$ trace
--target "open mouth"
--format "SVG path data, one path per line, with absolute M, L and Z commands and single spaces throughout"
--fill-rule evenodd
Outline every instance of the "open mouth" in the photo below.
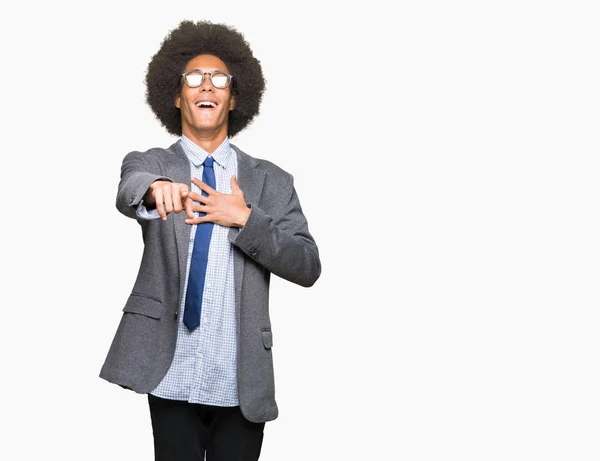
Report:
M 199 102 L 195 103 L 196 107 L 200 108 L 201 109 L 213 109 L 217 107 L 217 103 L 216 103 L 213 101 L 197 101 Z

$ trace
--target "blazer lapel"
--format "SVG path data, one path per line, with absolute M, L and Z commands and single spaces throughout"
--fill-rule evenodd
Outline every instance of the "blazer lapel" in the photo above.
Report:
M 231 146 L 237 154 L 237 167 L 238 171 L 237 178 L 238 184 L 244 193 L 245 201 L 253 206 L 258 206 L 264 183 L 265 178 L 265 174 L 264 170 L 258 168 L 259 164 L 257 160 L 251 157 L 232 144 Z M 236 295 L 236 306 L 238 325 L 240 320 L 241 296 L 244 262 L 245 257 L 242 251 L 234 247 L 234 279 Z M 239 232 L 239 228 L 233 226 L 229 231 L 229 238 L 231 242 Z
M 254 205 L 258 204 L 263 188 L 265 174 L 264 170 L 257 168 L 259 166 L 259 162 L 255 159 L 244 153 L 235 146 L 232 145 L 237 154 L 238 164 L 238 175 L 237 177 L 239 186 L 243 190 L 246 202 Z
M 185 223 L 186 216 L 184 211 L 178 214 L 172 214 L 173 218 L 176 248 L 177 249 L 179 268 L 180 293 L 183 293 L 185 286 L 185 276 L 187 267 L 188 253 L 192 226 Z M 191 188 L 191 168 L 187 157 L 179 141 L 167 149 L 175 156 L 177 161 L 173 162 L 167 174 L 176 182 L 187 184 Z

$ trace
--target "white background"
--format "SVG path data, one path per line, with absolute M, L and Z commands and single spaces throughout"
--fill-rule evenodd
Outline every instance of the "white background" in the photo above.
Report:
M 592 1 L 434 1 L 394 2 L 225 2 L 26 2 L 0 13 L 2 132 L 2 301 L 1 458 L 8 460 L 152 460 L 152 437 L 146 398 L 97 378 L 137 271 L 143 243 L 137 224 L 117 213 L 114 202 L 121 160 L 128 151 L 169 145 L 176 140 L 163 130 L 144 101 L 145 67 L 167 33 L 185 19 L 228 23 L 244 33 L 262 64 L 268 83 L 260 117 L 232 141 L 251 155 L 270 159 L 294 175 L 299 196 L 322 257 L 323 275 L 310 290 L 273 278 L 272 315 L 277 396 L 281 416 L 266 426 L 261 461 L 328 460 L 600 460 L 599 294 L 600 258 L 598 205 L 600 93 L 599 16 Z

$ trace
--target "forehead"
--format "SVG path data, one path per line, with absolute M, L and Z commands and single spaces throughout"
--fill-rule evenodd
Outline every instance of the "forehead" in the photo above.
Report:
M 193 69 L 201 69 L 205 71 L 221 70 L 229 73 L 229 70 L 224 62 L 216 56 L 207 54 L 202 54 L 204 55 L 199 55 L 190 60 L 187 64 L 185 70 L 186 71 Z

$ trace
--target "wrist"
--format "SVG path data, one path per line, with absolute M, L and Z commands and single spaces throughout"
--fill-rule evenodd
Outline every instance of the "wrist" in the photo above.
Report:
M 240 212 L 240 216 L 236 224 L 237 227 L 244 227 L 246 224 L 248 220 L 251 213 L 251 208 L 247 205 L 241 214 Z

